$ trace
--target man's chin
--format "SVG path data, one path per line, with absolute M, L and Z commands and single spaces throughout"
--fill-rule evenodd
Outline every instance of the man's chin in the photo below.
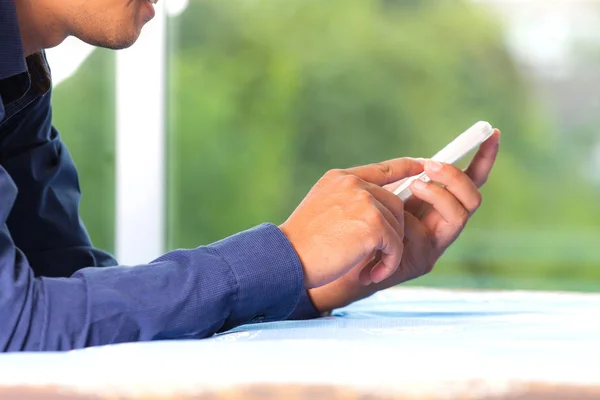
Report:
M 79 38 L 83 41 L 93 46 L 98 47 L 114 50 L 120 50 L 128 48 L 132 46 L 138 39 L 141 33 L 141 30 L 137 30 L 129 33 L 116 36 L 113 36 L 109 38 L 98 39 L 94 40 L 93 38 Z
M 140 35 L 140 32 L 137 32 L 137 34 L 126 37 L 120 38 L 120 40 L 114 42 L 109 44 L 108 46 L 103 46 L 105 47 L 114 50 L 120 50 L 128 48 L 135 44 L 138 39 Z

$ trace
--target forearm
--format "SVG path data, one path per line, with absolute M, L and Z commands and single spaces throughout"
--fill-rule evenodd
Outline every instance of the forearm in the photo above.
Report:
M 178 338 L 203 338 L 245 323 L 285 319 L 295 309 L 303 287 L 302 268 L 292 248 L 277 227 L 266 224 L 210 245 L 191 250 L 180 250 L 169 253 L 150 264 L 131 267 L 83 268 L 69 278 L 35 278 L 18 250 L 13 251 L 14 268 L 7 267 L 11 251 L 3 251 L 0 281 L 9 296 L 0 301 L 0 313 L 7 317 L 0 335 L 0 342 L 4 351 L 33 350 L 64 350 L 113 343 Z

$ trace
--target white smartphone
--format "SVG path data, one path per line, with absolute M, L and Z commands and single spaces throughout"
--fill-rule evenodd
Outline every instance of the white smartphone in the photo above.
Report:
M 494 130 L 488 122 L 483 121 L 479 121 L 460 135 L 431 158 L 432 160 L 447 164 L 454 164 L 471 151 L 492 136 Z M 394 192 L 402 201 L 408 200 L 412 195 L 410 188 L 411 183 L 417 179 L 426 182 L 432 181 L 424 172 L 420 174 L 406 179 Z

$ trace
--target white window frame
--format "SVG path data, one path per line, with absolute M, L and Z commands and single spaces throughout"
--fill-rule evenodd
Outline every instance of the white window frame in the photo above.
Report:
M 119 263 L 123 265 L 134 265 L 148 262 L 163 254 L 165 245 L 166 151 L 165 131 L 166 59 L 166 18 L 164 0 L 155 5 L 156 17 L 145 26 L 139 39 L 132 47 L 116 52 L 116 183 L 115 252 Z

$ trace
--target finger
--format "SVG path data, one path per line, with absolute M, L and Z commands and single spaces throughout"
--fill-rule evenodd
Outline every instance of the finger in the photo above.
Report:
M 475 183 L 470 179 L 468 175 L 458 168 L 449 164 L 443 164 L 433 161 L 427 161 L 425 168 L 428 176 L 435 182 L 444 185 L 446 190 L 454 196 L 470 214 L 474 213 L 481 204 L 481 195 Z
M 421 221 L 409 212 L 404 212 L 405 228 L 405 233 L 404 240 L 405 246 L 413 246 L 417 253 L 422 253 L 416 249 L 417 247 L 426 248 L 435 247 L 434 239 L 430 235 L 429 231 Z M 367 286 L 372 283 L 370 275 L 372 270 L 381 259 L 381 253 L 377 252 L 365 265 L 359 274 L 359 280 L 363 285 Z M 377 283 L 374 287 L 377 291 L 406 281 L 408 277 L 402 275 L 404 271 L 396 270 L 392 277 L 384 281 L 380 282 L 381 286 Z M 418 265 L 423 265 L 423 268 L 419 275 L 425 274 L 431 271 L 432 263 L 428 260 L 415 260 Z M 403 258 L 401 262 L 404 263 L 406 257 L 403 251 Z
M 381 251 L 376 251 L 370 259 L 364 266 L 359 273 L 359 282 L 366 286 L 370 285 L 372 283 L 371 276 L 371 271 L 375 265 L 377 265 L 381 259 Z
M 404 238 L 404 212 L 402 211 L 398 217 L 391 212 L 390 210 L 380 203 L 376 201 L 375 205 L 377 209 L 389 226 L 395 232 L 401 243 Z
M 403 241 L 404 235 L 404 211 L 402 201 L 396 196 L 376 186 L 374 191 L 376 194 L 372 195 L 380 202 L 376 206 L 378 210 L 396 233 L 400 241 Z M 376 260 L 372 260 L 363 268 L 359 274 L 359 280 L 367 285 L 375 281 L 373 279 L 371 275 L 371 271 L 377 264 L 381 264 L 382 256 L 381 251 L 376 251 Z M 395 204 L 397 205 L 392 210 L 380 201 L 378 196 L 385 197 L 392 197 L 385 200 Z M 376 272 L 375 275 L 385 274 L 385 272 Z M 365 273 L 362 271 L 368 271 Z
M 406 246 L 410 246 L 409 254 L 421 254 L 418 259 L 413 258 L 412 260 L 405 258 L 402 262 L 408 262 L 413 267 L 407 269 L 411 271 L 411 276 L 404 276 L 402 282 L 430 273 L 435 265 L 435 260 L 439 257 L 440 253 L 434 249 L 438 249 L 438 244 L 436 238 L 427 228 L 423 222 L 413 215 L 407 212 L 405 215 L 405 238 Z
M 492 136 L 482 144 L 465 172 L 478 188 L 479 187 L 483 186 L 486 182 L 495 162 L 499 149 L 500 131 L 496 129 Z
M 420 174 L 424 170 L 422 169 L 417 173 L 393 182 L 383 186 L 387 191 L 393 192 L 408 179 L 413 176 L 416 175 Z M 415 158 L 414 160 L 418 162 L 420 164 L 424 166 L 426 161 L 426 159 L 422 158 Z
M 394 216 L 398 220 L 403 220 L 404 214 L 404 204 L 400 198 L 391 192 L 381 187 L 377 186 L 373 184 L 366 183 L 365 189 L 383 206 L 389 210 Z
M 415 216 L 408 212 L 404 212 L 404 237 L 406 243 L 411 242 L 426 244 L 425 241 L 431 240 L 429 231 L 423 223 Z
M 381 259 L 372 270 L 370 276 L 372 282 L 378 283 L 392 275 L 397 268 L 401 260 L 403 251 L 403 228 L 397 220 L 393 216 L 390 211 L 381 205 L 375 208 L 379 211 L 378 222 L 374 224 L 369 220 L 369 225 L 379 230 L 374 237 L 375 244 L 366 249 L 368 253 L 374 250 L 380 250 L 382 254 Z
M 423 171 L 423 161 L 419 159 L 409 158 L 400 158 L 377 163 L 346 169 L 345 172 L 356 176 L 365 181 L 379 186 L 383 186 L 400 180 L 404 178 L 416 175 Z
M 404 209 L 402 201 L 396 196 L 382 188 L 372 184 L 361 181 L 361 185 L 364 190 L 360 197 L 367 200 L 366 205 L 367 209 L 370 210 L 370 214 L 366 214 L 368 227 L 379 229 L 378 234 L 385 234 L 387 226 L 391 227 L 401 242 L 404 236 L 404 229 L 403 225 L 404 217 Z M 374 253 L 379 253 L 378 260 L 367 262 L 359 273 L 359 279 L 363 284 L 368 285 L 372 282 L 370 272 L 373 266 L 381 261 L 381 251 L 371 252 Z M 380 246 L 381 241 L 377 242 Z M 382 274 L 381 271 L 376 274 Z M 364 197 L 365 193 L 368 196 Z
M 411 186 L 414 196 L 430 204 L 440 215 L 444 221 L 453 226 L 460 229 L 466 224 L 470 215 L 469 211 L 462 205 L 454 195 L 447 190 L 433 183 L 427 183 L 416 180 Z

